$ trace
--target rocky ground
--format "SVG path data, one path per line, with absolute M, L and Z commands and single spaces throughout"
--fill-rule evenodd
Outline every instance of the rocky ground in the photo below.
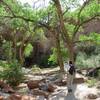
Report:
M 0 90 L 0 100 L 100 100 L 100 82 L 97 82 L 96 86 L 92 87 L 88 87 L 87 83 L 85 81 L 87 81 L 87 78 L 79 74 L 76 75 L 76 76 L 79 80 L 79 81 L 73 84 L 73 91 L 72 93 L 68 93 L 67 90 L 66 81 L 66 77 L 64 81 L 59 80 L 59 75 L 58 68 L 52 70 L 50 69 L 43 70 L 41 73 L 41 71 L 37 73 L 37 71 L 35 74 L 33 70 L 27 69 L 24 68 L 23 70 L 25 71 L 26 75 L 26 81 L 18 86 L 13 92 L 12 90 L 8 88 L 8 90 L 10 90 L 10 92 L 8 91 L 7 90 L 7 85 L 5 90 L 3 89 Z M 83 80 L 81 79 L 84 79 L 84 82 Z M 6 94 L 5 92 L 6 89 Z M 46 82 L 45 80 L 46 78 Z

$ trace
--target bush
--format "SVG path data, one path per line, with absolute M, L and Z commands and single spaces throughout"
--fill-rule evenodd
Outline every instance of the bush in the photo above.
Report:
M 16 86 L 20 84 L 22 81 L 23 83 L 24 77 L 24 72 L 23 74 L 22 69 L 20 65 L 17 61 L 14 61 L 10 63 L 2 63 L 3 70 L 1 71 L 0 72 L 0 78 L 5 81 L 12 86 Z
M 88 57 L 86 56 L 89 56 L 84 53 L 82 53 L 80 52 L 77 56 L 76 62 L 76 66 L 78 66 L 80 68 L 86 68 L 95 67 L 99 67 L 100 63 L 100 54 L 96 55 L 92 55 Z
M 97 80 L 95 79 L 90 79 L 92 80 L 87 80 L 88 87 L 92 87 L 96 85 L 95 84 L 97 83 Z
M 48 63 L 51 63 L 53 65 L 57 65 L 58 61 L 57 63 L 57 49 L 56 48 L 52 48 L 52 55 L 51 53 L 49 60 L 48 58 Z M 68 59 L 68 52 L 66 48 L 65 49 L 63 45 L 61 45 L 61 53 L 63 61 L 69 60 Z

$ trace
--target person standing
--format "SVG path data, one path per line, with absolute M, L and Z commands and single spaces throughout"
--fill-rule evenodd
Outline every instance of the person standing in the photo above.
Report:
M 69 68 L 67 76 L 67 81 L 68 93 L 72 92 L 73 81 L 75 76 L 75 67 L 73 63 L 71 62 L 73 61 L 69 61 Z

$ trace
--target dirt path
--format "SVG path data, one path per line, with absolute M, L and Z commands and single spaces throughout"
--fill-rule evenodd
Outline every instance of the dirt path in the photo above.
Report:
M 98 89 L 95 87 L 93 87 L 89 88 L 87 84 L 88 83 L 83 83 L 81 84 L 74 84 L 73 87 L 73 92 L 72 93 L 68 93 L 67 90 L 67 86 L 61 87 L 63 86 L 59 87 L 58 86 L 58 90 L 52 94 L 49 98 L 49 100 L 92 100 L 88 98 L 88 95 L 92 94 L 98 97 L 95 99 L 91 99 L 94 100 L 100 100 L 100 89 Z M 76 74 L 76 77 L 78 78 L 82 77 L 80 78 L 88 79 L 82 75 L 78 74 Z
M 50 96 L 49 94 L 49 98 L 48 100 L 100 100 L 100 88 L 98 89 L 95 87 L 97 86 L 89 88 L 87 84 L 85 83 L 81 83 L 83 84 L 74 84 L 73 87 L 73 92 L 69 94 L 67 91 L 67 86 L 57 86 L 57 88 Z M 56 72 L 60 69 L 56 68 L 55 68 L 51 70 L 48 69 L 47 71 L 47 69 L 43 71 L 42 70 L 42 74 L 40 73 L 34 74 L 33 72 L 27 73 L 31 70 L 29 69 L 27 69 L 26 74 L 26 75 L 28 79 L 28 81 L 30 80 L 34 80 L 38 79 L 39 80 L 45 77 L 47 77 L 47 78 L 52 84 L 52 80 L 55 81 L 53 80 L 58 79 L 60 78 L 55 75 L 59 74 L 59 72 Z M 27 83 L 25 87 L 21 87 L 19 91 L 21 94 L 29 95 L 33 95 L 31 94 L 30 93 L 30 92 L 27 86 Z M 91 94 L 98 96 L 97 97 L 96 99 L 88 99 L 88 95 Z M 35 100 L 46 100 L 43 96 L 37 96 L 37 99 Z M 76 74 L 76 77 L 78 78 L 82 77 L 80 78 L 88 79 L 82 75 L 78 74 Z M 6 93 L 6 94 L 2 92 L 0 92 L 0 95 L 3 95 L 5 97 L 6 95 L 6 97 L 10 95 Z

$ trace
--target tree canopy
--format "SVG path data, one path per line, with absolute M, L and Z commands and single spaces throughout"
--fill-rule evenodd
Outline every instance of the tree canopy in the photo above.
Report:
M 1 37 L 8 41 L 12 41 L 12 44 L 15 49 L 14 53 L 15 52 L 17 51 L 17 48 L 19 48 L 19 57 L 22 63 L 23 63 L 23 60 L 25 47 L 27 47 L 27 45 L 30 47 L 28 43 L 32 43 L 35 39 L 37 34 L 38 35 L 40 39 L 41 36 L 40 36 L 42 33 L 42 36 L 48 34 L 52 35 L 55 41 L 56 47 L 58 51 L 58 63 L 62 59 L 60 55 L 59 57 L 61 51 L 60 49 L 62 40 L 64 45 L 67 48 L 69 56 L 69 59 L 73 61 L 74 63 L 74 47 L 76 44 L 78 40 L 80 41 L 86 40 L 84 41 L 91 40 L 91 39 L 97 42 L 99 42 L 99 40 L 98 35 L 93 35 L 92 33 L 89 38 L 85 36 L 84 37 L 80 36 L 79 37 L 79 32 L 82 31 L 83 31 L 83 25 L 91 21 L 92 20 L 100 19 L 100 5 L 98 4 L 98 0 L 83 0 L 80 4 L 80 0 L 52 0 L 47 4 L 42 5 L 42 7 L 36 8 L 34 5 L 35 5 L 35 1 L 34 3 L 32 7 L 27 3 L 26 4 L 22 4 L 20 1 L 14 0 L 1 0 L 0 3 L 0 37 Z M 42 37 L 44 39 L 45 37 L 46 36 Z M 62 66 L 63 66 L 63 64 L 59 65 Z M 45 2 L 45 0 L 44 1 L 41 2 Z

